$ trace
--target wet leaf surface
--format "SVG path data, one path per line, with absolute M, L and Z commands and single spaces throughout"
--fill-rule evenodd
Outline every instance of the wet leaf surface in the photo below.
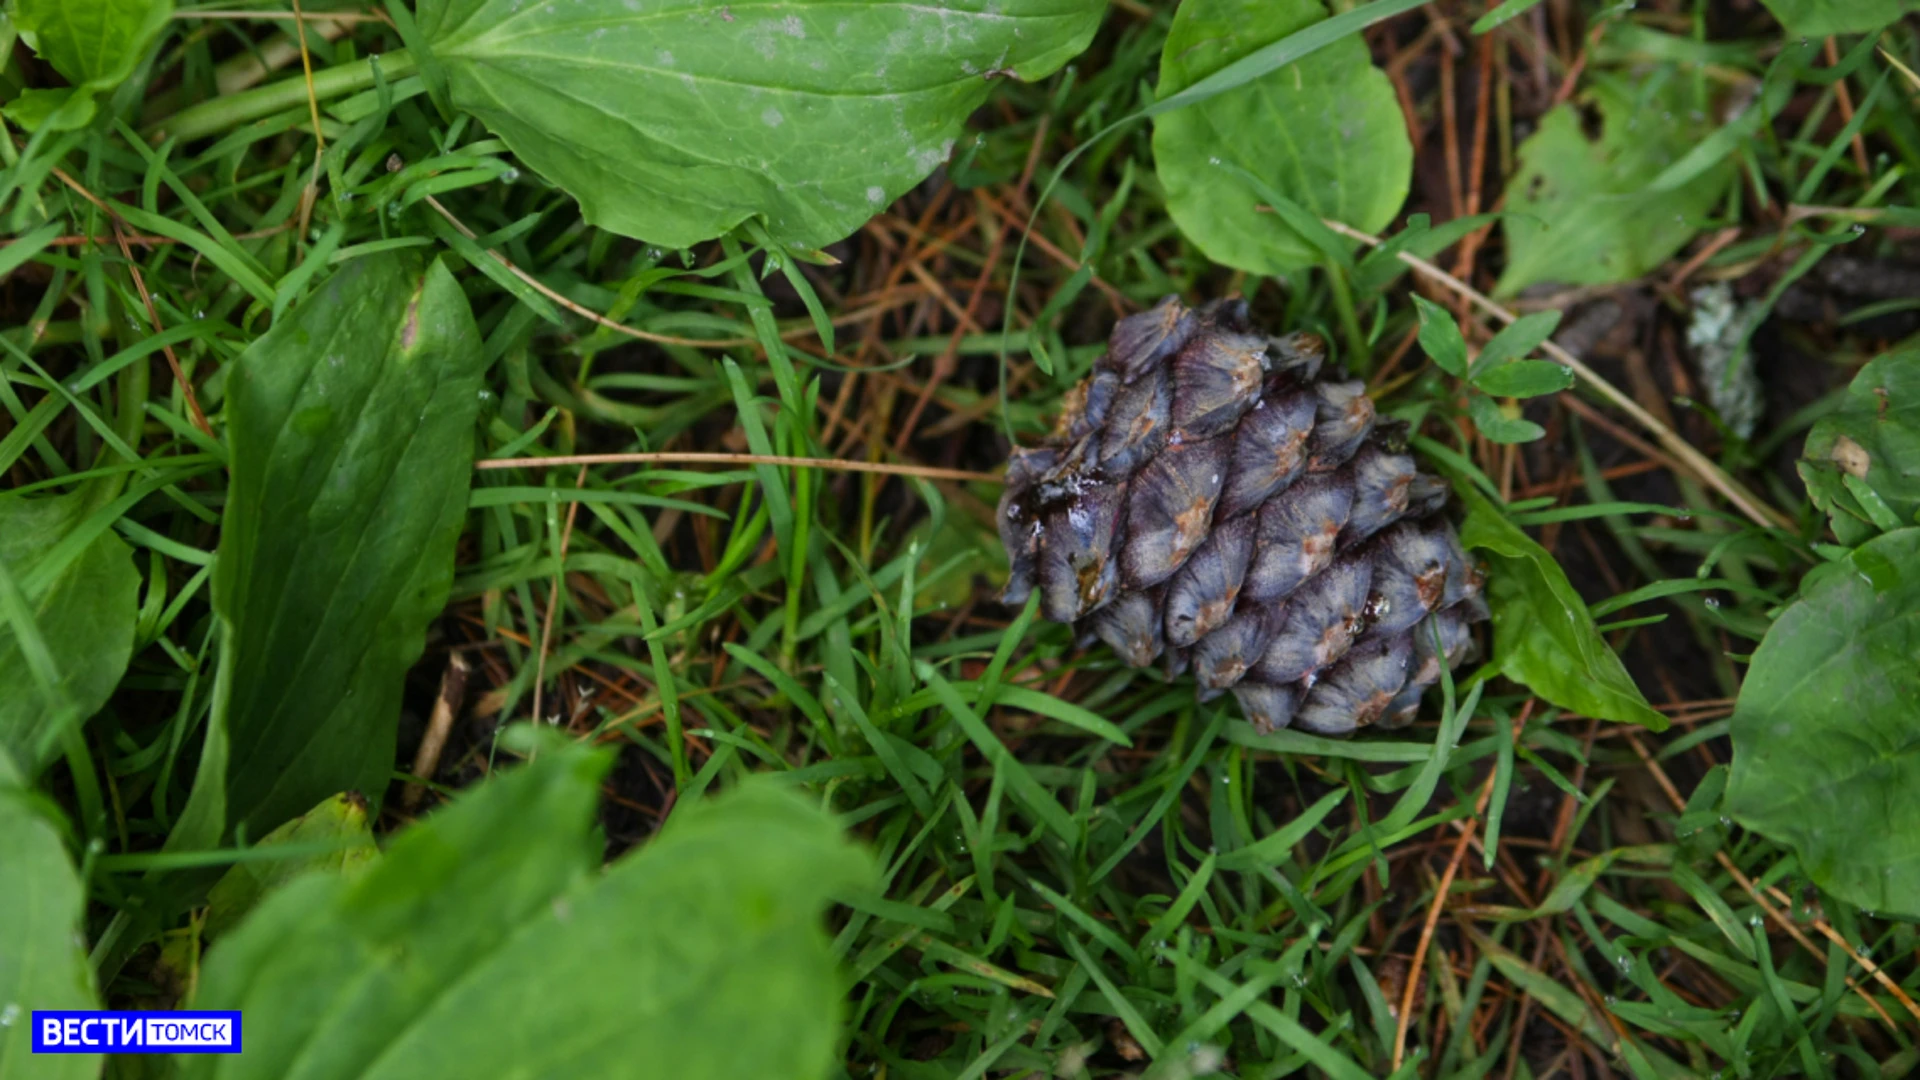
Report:
M 777 242 L 816 247 L 840 240 L 946 161 L 966 119 L 1001 77 L 1041 78 L 1086 47 L 1105 6 L 1093 0 L 1015 0 L 970 8 L 803 0 L 787 3 L 612 0 L 422 0 L 418 20 L 448 78 L 453 105 L 480 118 L 531 167 L 578 199 L 588 222 L 625 235 L 676 248 L 714 237 L 757 215 Z
M 1838 409 L 1815 424 L 1808 435 L 1799 470 L 1816 504 L 1829 515 L 1835 535 L 1845 544 L 1860 544 L 1889 526 L 1913 525 L 1920 514 L 1920 351 L 1909 350 L 1882 355 L 1864 367 L 1854 379 Z
M 464 293 L 441 262 L 424 269 L 401 253 L 353 260 L 236 360 L 229 382 L 231 485 L 213 582 L 213 603 L 223 621 L 222 682 L 190 811 L 258 836 L 337 792 L 356 789 L 378 804 L 392 771 L 403 678 L 423 650 L 427 623 L 442 612 L 452 580 L 454 545 L 466 515 L 483 352 Z M 204 826 L 175 843 L 212 843 Z
M 1489 564 L 1486 594 L 1492 613 L 1495 661 L 1504 675 L 1524 684 L 1552 704 L 1585 715 L 1664 730 L 1669 722 L 1651 707 L 1598 629 L 1586 605 L 1552 555 L 1504 517 L 1481 493 L 1462 481 L 1455 492 L 1469 510 L 1459 532 L 1463 545 L 1484 555 Z
M 1905 528 L 1875 539 L 1807 586 L 1803 596 L 1775 622 L 1754 656 L 1731 723 L 1734 755 L 1727 793 L 1728 810 L 1740 823 L 1796 848 L 1803 868 L 1825 890 L 1867 910 L 1906 917 L 1920 916 L 1920 665 L 1920 528 Z

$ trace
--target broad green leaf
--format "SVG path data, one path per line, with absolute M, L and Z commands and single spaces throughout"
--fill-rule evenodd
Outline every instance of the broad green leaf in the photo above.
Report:
M 1492 367 L 1474 377 L 1473 385 L 1487 394 L 1504 397 L 1528 398 L 1557 392 L 1569 388 L 1574 380 L 1573 370 L 1555 362 L 1540 360 L 1517 360 Z
M 36 775 L 59 750 L 56 729 L 63 723 L 78 723 L 99 710 L 115 689 L 131 657 L 138 614 L 139 577 L 129 546 L 105 528 L 62 566 L 46 566 L 46 558 L 62 559 L 54 546 L 89 524 L 89 496 L 85 488 L 70 495 L 36 498 L 0 494 L 0 570 L 21 586 L 34 640 L 24 640 L 17 626 L 0 613 L 0 686 L 0 750 L 8 753 L 30 775 Z M 39 649 L 52 670 L 51 686 L 35 677 L 32 667 Z
M 38 123 L 52 120 L 56 130 L 83 126 L 92 113 L 91 100 L 95 93 L 110 91 L 131 74 L 172 16 L 173 0 L 12 0 L 13 17 L 23 39 L 74 88 L 74 92 L 58 102 L 46 97 L 28 107 L 29 117 Z
M 1870 33 L 1888 25 L 1906 14 L 1920 9 L 1920 3 L 1915 0 L 1762 0 L 1791 36 L 1803 38 L 1819 38 L 1833 35 Z
M 1351 34 L 1292 63 L 1207 99 L 1154 118 L 1153 152 L 1170 214 L 1186 236 L 1215 261 L 1257 273 L 1281 273 L 1321 263 L 1323 254 L 1268 207 L 1261 185 L 1314 214 L 1375 232 L 1388 224 L 1404 202 L 1410 182 L 1412 151 L 1404 120 L 1387 77 L 1373 66 L 1363 40 Z M 1321 0 L 1185 0 L 1176 12 L 1162 55 L 1158 96 L 1164 100 L 1267 45 L 1326 18 Z M 1247 173 L 1265 184 L 1248 183 Z
M 841 239 L 945 162 L 968 117 L 1002 75 L 1031 80 L 1050 74 L 1087 45 L 1104 11 L 1099 0 L 1016 0 L 947 8 L 905 3 L 849 4 L 835 0 L 718 4 L 692 0 L 420 0 L 418 24 L 447 80 L 452 104 L 484 121 L 525 163 L 578 199 L 587 221 L 620 234 L 680 248 L 724 233 L 751 217 L 763 217 L 770 237 L 781 244 L 816 248 Z
M 1444 371 L 1457 377 L 1465 377 L 1468 370 L 1466 343 L 1453 316 L 1442 307 L 1416 295 L 1413 298 L 1418 317 L 1418 339 L 1423 351 Z
M 1875 520 L 1882 505 L 1900 525 L 1913 524 L 1920 515 L 1920 349 L 1884 354 L 1860 370 L 1837 410 L 1817 422 L 1808 435 L 1799 471 L 1815 503 L 1830 515 L 1836 536 L 1844 543 L 1855 546 L 1881 531 L 1882 525 Z
M 354 1075 L 400 1033 L 419 1024 L 441 995 L 534 922 L 554 920 L 556 900 L 590 881 L 600 848 L 586 835 L 608 755 L 546 739 L 535 762 L 491 779 L 397 836 L 381 859 L 358 878 L 309 873 L 272 894 L 208 953 L 194 1007 L 273 1011 L 277 1021 L 248 1031 L 247 1052 L 226 1060 L 190 1059 L 181 1071 L 190 1076 L 284 1076 L 298 1054 L 311 1055 L 300 1077 Z
M 1508 217 L 1503 220 L 1508 262 L 1495 292 L 1505 297 L 1535 283 L 1602 284 L 1634 279 L 1658 267 L 1690 239 L 1733 181 L 1738 163 L 1731 157 L 1723 158 L 1670 190 L 1651 191 L 1649 183 L 1701 141 L 1711 127 L 1692 99 L 1692 79 L 1670 78 L 1653 93 L 1626 79 L 1601 76 L 1586 90 L 1601 125 L 1599 137 L 1591 141 L 1583 131 L 1581 105 L 1567 102 L 1545 114 L 1537 131 L 1520 146 L 1520 166 L 1506 188 Z
M 240 862 L 228 870 L 209 891 L 203 932 L 209 939 L 220 936 L 271 892 L 309 870 L 354 876 L 364 871 L 380 855 L 370 832 L 367 800 L 355 793 L 343 793 L 330 798 L 299 817 L 282 824 L 253 845 L 255 849 L 281 847 L 322 848 L 281 860 Z
M 41 797 L 29 790 L 6 752 L 0 749 L 0 1020 L 0 1075 L 65 1080 L 99 1076 L 103 1059 L 97 1055 L 31 1056 L 30 1013 L 31 1009 L 82 1009 L 99 1007 L 82 929 L 85 894 L 58 831 L 34 804 Z
M 842 996 L 838 967 L 819 919 L 827 896 L 868 885 L 873 867 L 824 813 L 768 780 L 677 810 L 661 835 L 602 874 L 590 818 L 609 753 L 552 744 L 533 763 L 488 782 L 397 837 L 380 861 L 356 880 L 313 874 L 272 895 L 209 955 L 197 1008 L 239 1008 L 250 1016 L 273 1017 L 237 1057 L 193 1059 L 185 1073 L 196 1077 L 405 1078 L 428 1076 L 552 1076 L 713 1078 L 826 1076 L 832 1060 Z
M 1552 555 L 1506 519 L 1486 497 L 1464 481 L 1455 485 L 1455 493 L 1468 510 L 1459 535 L 1464 546 L 1484 552 L 1489 563 L 1486 593 L 1493 615 L 1495 662 L 1504 675 L 1525 685 L 1552 704 L 1588 716 L 1664 730 L 1668 720 L 1649 705 L 1598 630 L 1584 602 Z
M 1730 724 L 1734 753 L 1727 793 L 1727 809 L 1739 823 L 1795 848 L 1802 866 L 1821 888 L 1859 907 L 1901 917 L 1920 917 L 1920 710 L 1920 666 L 1914 662 L 1920 635 L 1920 528 L 1905 528 L 1874 539 L 1804 588 L 1803 596 L 1774 622 L 1755 654 Z
M 440 613 L 451 585 L 454 546 L 466 511 L 483 354 L 465 295 L 439 262 L 424 270 L 401 251 L 351 261 L 243 353 L 229 370 L 228 401 L 231 480 L 212 589 L 214 607 L 223 622 L 221 671 L 208 745 L 227 740 L 224 776 L 197 776 L 194 800 L 225 798 L 224 822 L 258 836 L 340 791 L 357 790 L 377 805 L 392 770 L 403 676 L 423 650 L 426 624 Z

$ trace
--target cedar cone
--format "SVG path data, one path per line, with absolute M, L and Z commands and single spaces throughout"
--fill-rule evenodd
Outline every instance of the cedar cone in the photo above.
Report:
M 1092 374 L 1069 394 L 1055 433 L 1041 446 L 1013 450 L 997 520 L 1012 572 L 1002 602 L 1023 606 L 1036 586 L 1045 618 L 1078 625 L 1136 667 L 1164 656 L 1170 678 L 1191 669 L 1203 702 L 1231 689 L 1248 719 L 1263 733 L 1293 724 L 1311 732 L 1342 736 L 1369 725 L 1396 728 L 1411 722 L 1423 692 L 1474 649 L 1469 625 L 1486 617 L 1482 571 L 1470 561 L 1440 510 L 1447 498 L 1444 481 L 1416 470 L 1401 422 L 1379 421 L 1363 382 L 1321 376 L 1325 344 L 1311 333 L 1269 338 L 1252 327 L 1244 300 L 1219 301 L 1192 312 L 1171 295 L 1151 310 L 1119 320 Z

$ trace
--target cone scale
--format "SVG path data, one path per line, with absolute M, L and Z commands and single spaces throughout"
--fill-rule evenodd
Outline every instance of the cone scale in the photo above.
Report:
M 1470 623 L 1485 618 L 1481 575 L 1442 514 L 1446 485 L 1419 470 L 1405 450 L 1405 425 L 1379 421 L 1362 382 L 1321 377 L 1324 344 L 1310 333 L 1270 338 L 1252 326 L 1244 301 L 1219 301 L 1195 311 L 1168 297 L 1151 310 L 1119 320 L 1090 377 L 1070 392 L 1055 432 L 1043 445 L 1013 450 L 997 521 L 1012 572 L 1002 601 L 1019 607 L 1037 590 L 1044 617 L 1078 626 L 1134 667 L 1163 662 L 1170 676 L 1192 671 L 1202 700 L 1233 692 L 1249 722 L 1263 732 L 1293 725 L 1320 734 L 1345 735 L 1368 726 L 1401 727 L 1413 719 L 1423 692 L 1473 650 Z

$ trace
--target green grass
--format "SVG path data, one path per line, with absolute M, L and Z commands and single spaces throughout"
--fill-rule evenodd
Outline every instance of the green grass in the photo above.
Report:
M 1764 531 L 1716 513 L 1655 515 L 1633 502 L 1708 509 L 1724 505 L 1683 472 L 1606 472 L 1640 457 L 1612 432 L 1543 401 L 1547 441 L 1513 458 L 1469 434 L 1463 408 L 1417 350 L 1387 365 L 1415 320 L 1405 278 L 1356 313 L 1388 411 L 1402 410 L 1509 493 L 1564 478 L 1528 524 L 1603 609 L 1610 638 L 1675 725 L 1661 736 L 1563 714 L 1502 679 L 1457 671 L 1414 729 L 1342 742 L 1292 732 L 1255 736 L 1234 712 L 993 600 L 1005 571 L 991 524 L 997 485 L 755 464 L 554 466 L 477 470 L 450 601 L 410 682 L 395 780 L 403 780 L 450 654 L 473 671 L 422 811 L 510 760 L 494 739 L 506 722 L 532 719 L 620 752 L 601 822 L 614 850 L 642 842 L 676 802 L 772 772 L 838 813 L 880 860 L 880 887 L 835 909 L 830 925 L 849 980 L 842 1058 L 850 1078 L 1184 1076 L 1903 1076 L 1920 1064 L 1916 929 L 1818 893 L 1783 847 L 1729 825 L 1717 810 L 1742 662 L 1814 556 L 1814 512 L 1772 459 L 1819 407 L 1710 449 L 1808 528 Z M 586 227 L 569 197 L 525 172 L 475 123 L 443 120 L 425 96 L 365 101 L 380 123 L 328 122 L 327 181 L 306 216 L 315 145 L 304 105 L 208 141 L 152 147 L 137 136 L 139 93 L 119 124 L 7 147 L 12 212 L 51 222 L 0 248 L 6 328 L 0 336 L 0 471 L 13 492 L 56 493 L 103 474 L 124 477 L 111 528 L 135 550 L 142 611 L 127 675 L 43 779 L 88 888 L 87 941 L 108 1003 L 175 1001 L 191 987 L 194 898 L 162 871 L 236 856 L 159 853 L 181 816 L 214 689 L 219 648 L 207 587 L 225 499 L 222 442 L 201 432 L 156 343 L 165 341 L 219 436 L 227 366 L 293 296 L 344 258 L 392 245 L 447 253 L 473 303 L 488 360 L 478 458 L 695 450 L 877 461 L 992 472 L 1013 440 L 1039 438 L 1116 315 L 1159 298 L 1244 292 L 1265 321 L 1351 341 L 1326 273 L 1262 280 L 1216 268 L 1174 231 L 1163 210 L 1142 124 L 1084 146 L 1105 125 L 1147 104 L 1170 7 L 1124 5 L 1073 70 L 1034 87 L 1006 81 L 939 182 L 924 184 L 817 266 L 757 253 L 751 236 L 665 253 Z M 1905 84 L 1888 82 L 1867 120 L 1836 136 L 1818 123 L 1834 92 L 1807 86 L 1799 134 L 1755 140 L 1740 156 L 1772 198 L 1739 191 L 1714 224 L 1744 227 L 1701 271 L 1742 281 L 1765 262 L 1772 303 L 1853 228 L 1846 219 L 1784 231 L 1779 200 L 1822 206 L 1920 205 L 1920 137 Z M 282 25 L 214 19 L 173 35 L 150 71 L 159 104 L 208 96 L 214 71 Z M 1578 47 L 1555 3 L 1502 28 L 1499 46 L 1524 94 L 1556 89 Z M 1633 16 L 1679 49 L 1769 49 L 1768 22 L 1667 2 Z M 742 344 L 645 343 L 563 311 L 483 253 L 490 248 L 567 300 L 645 334 Z M 398 46 L 393 30 L 368 21 L 336 40 L 310 36 L 316 67 Z M 1429 51 L 1412 104 L 1437 153 L 1442 119 Z M 1819 349 L 1841 371 L 1879 344 L 1825 326 Z M 1858 127 L 1892 164 L 1859 176 L 1848 146 Z M 1451 885 L 1424 957 L 1412 955 L 1444 875 Z M 1414 207 L 1443 215 L 1447 192 L 1421 172 Z M 388 798 L 379 831 L 400 830 L 416 813 Z M 1917 40 L 1904 24 L 1883 43 L 1912 64 Z M 92 195 L 118 201 L 133 257 Z M 1871 68 L 1847 80 L 1855 106 L 1874 92 Z M 1457 34 L 1482 6 L 1441 4 Z M 1428 15 L 1386 24 L 1404 47 Z M 1890 253 L 1898 243 L 1876 225 L 1859 244 Z M 1081 150 L 1034 214 L 1053 165 Z M 1012 260 L 1033 214 L 1015 293 Z

